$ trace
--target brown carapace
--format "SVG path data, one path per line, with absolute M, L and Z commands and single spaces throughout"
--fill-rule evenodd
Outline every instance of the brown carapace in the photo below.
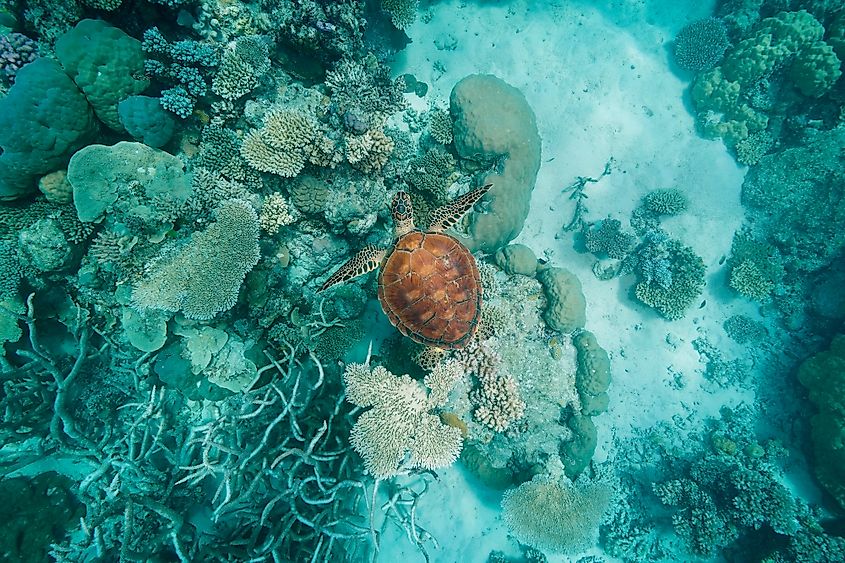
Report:
M 370 245 L 364 248 L 327 279 L 319 291 L 379 268 L 378 297 L 384 311 L 393 325 L 403 334 L 419 343 L 443 349 L 456 349 L 464 347 L 475 333 L 481 314 L 482 290 L 478 268 L 472 255 L 464 245 L 443 231 L 459 221 L 490 188 L 489 184 L 476 189 L 433 211 L 429 230 L 424 232 L 414 227 L 413 212 L 409 196 L 404 192 L 398 192 L 392 201 L 391 210 L 395 223 L 395 240 L 393 246 L 385 250 Z

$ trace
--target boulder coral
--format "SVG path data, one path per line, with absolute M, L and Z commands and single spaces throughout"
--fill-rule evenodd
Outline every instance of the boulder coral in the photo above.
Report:
M 141 93 L 149 84 L 149 80 L 143 76 L 144 58 L 140 42 L 102 20 L 85 19 L 57 40 L 55 47 L 56 56 L 66 72 L 84 94 L 99 119 L 111 129 L 120 132 L 124 131 L 118 115 L 118 103 L 126 97 Z
M 579 280 L 574 274 L 564 268 L 548 268 L 538 273 L 537 278 L 543 286 L 547 301 L 547 305 L 543 313 L 543 318 L 549 328 L 559 332 L 568 333 L 580 328 L 583 328 L 586 322 L 586 303 Z
M 469 215 L 468 235 L 461 240 L 472 251 L 494 252 L 515 238 L 521 231 L 529 210 L 530 201 L 541 159 L 541 142 L 534 114 L 523 94 L 516 88 L 495 76 L 478 74 L 465 77 L 454 86 L 450 99 L 450 111 L 454 120 L 454 141 L 456 150 L 461 158 L 474 161 L 480 166 L 491 166 L 503 160 L 501 165 L 485 175 L 480 184 L 493 184 L 485 198 L 487 208 L 485 213 Z
M 0 199 L 14 199 L 25 196 L 35 191 L 37 177 L 64 167 L 73 152 L 92 141 L 97 130 L 97 126 L 92 109 L 81 92 L 56 61 L 40 57 L 17 72 L 15 83 L 0 103 Z
M 833 339 L 829 349 L 807 359 L 799 368 L 798 379 L 809 391 L 810 401 L 815 405 L 817 412 L 811 417 L 811 432 L 815 456 L 815 473 L 819 482 L 845 510 L 845 475 L 841 469 L 845 464 L 845 335 L 840 334 Z

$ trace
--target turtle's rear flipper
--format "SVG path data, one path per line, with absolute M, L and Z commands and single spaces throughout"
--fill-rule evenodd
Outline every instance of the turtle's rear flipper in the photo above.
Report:
M 367 245 L 329 277 L 319 289 L 318 293 L 324 291 L 335 284 L 342 283 L 359 276 L 377 269 L 381 263 L 386 253 L 385 249 L 377 247 L 373 245 Z
M 438 208 L 431 212 L 430 219 L 430 226 L 429 230 L 433 232 L 442 232 L 456 224 L 487 192 L 492 186 L 492 184 L 488 184 L 482 187 L 477 188 Z

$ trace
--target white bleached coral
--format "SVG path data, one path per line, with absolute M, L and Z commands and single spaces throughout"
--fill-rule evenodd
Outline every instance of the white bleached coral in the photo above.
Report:
M 350 434 L 350 441 L 354 449 L 362 456 L 366 468 L 378 478 L 385 478 L 399 474 L 402 470 L 415 468 L 434 469 L 450 465 L 459 457 L 463 440 L 460 430 L 444 424 L 431 410 L 444 404 L 450 391 L 462 373 L 457 362 L 445 362 L 426 377 L 424 386 L 407 375 L 397 376 L 380 366 L 371 368 L 368 362 L 363 364 L 349 364 L 344 373 L 348 401 L 359 406 L 371 408 L 359 417 Z

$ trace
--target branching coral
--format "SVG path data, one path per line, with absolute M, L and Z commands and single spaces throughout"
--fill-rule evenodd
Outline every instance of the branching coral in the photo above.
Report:
M 404 29 L 410 25 L 415 21 L 418 0 L 381 0 L 382 7 L 390 14 L 391 20 L 398 29 Z
M 437 415 L 429 412 L 444 404 L 450 390 L 462 373 L 457 363 L 449 362 L 441 365 L 426 377 L 424 387 L 406 375 L 396 376 L 380 366 L 371 368 L 369 364 L 349 364 L 344 373 L 348 401 L 369 409 L 359 417 L 350 434 L 350 443 L 362 457 L 366 468 L 379 479 L 396 475 L 405 470 L 416 468 L 433 469 L 450 465 L 459 456 L 463 440 L 460 430 L 442 423 Z
M 639 279 L 634 290 L 637 299 L 655 309 L 660 315 L 669 320 L 676 320 L 682 318 L 688 308 L 703 290 L 705 267 L 702 259 L 689 247 L 660 233 L 656 233 L 648 239 L 638 252 L 636 267 Z
M 265 115 L 263 126 L 259 129 L 250 131 L 245 138 L 240 150 L 241 156 L 255 169 L 285 177 L 293 177 L 301 172 L 314 149 L 324 136 L 315 119 L 304 111 L 278 108 L 270 111 Z
M 259 222 L 262 230 L 272 235 L 278 233 L 281 227 L 287 226 L 295 221 L 288 203 L 286 199 L 279 193 L 273 193 L 265 199 L 260 211 L 259 218 Z
M 623 259 L 635 248 L 636 239 L 633 235 L 621 229 L 621 222 L 616 219 L 608 218 L 589 226 L 585 225 L 583 230 L 584 244 L 588 251 L 597 255 L 605 255 L 614 259 Z
M 368 173 L 377 172 L 385 165 L 394 147 L 393 140 L 380 129 L 371 129 L 359 136 L 351 135 L 346 138 L 346 156 L 349 163 L 354 167 Z
M 479 422 L 496 432 L 504 432 L 513 422 L 522 418 L 525 412 L 525 403 L 521 398 L 517 382 L 512 375 L 504 372 L 501 368 L 502 359 L 489 343 L 480 342 L 476 339 L 465 348 L 458 352 L 457 357 L 466 373 L 475 375 L 477 383 L 475 388 L 470 394 L 470 399 L 474 406 L 473 416 Z
M 256 87 L 261 76 L 270 69 L 269 48 L 265 39 L 259 36 L 244 36 L 237 39 L 225 50 L 221 58 L 217 72 L 211 83 L 211 90 L 216 94 L 227 100 L 235 100 L 244 96 Z
M 354 114 L 356 118 L 365 120 L 368 127 L 379 126 L 392 114 L 404 108 L 405 104 L 402 91 L 398 84 L 391 80 L 389 68 L 379 63 L 375 57 L 371 56 L 360 61 L 344 59 L 337 63 L 326 75 L 325 85 L 330 89 L 332 101 L 338 106 L 338 114 L 342 116 L 350 112 Z

